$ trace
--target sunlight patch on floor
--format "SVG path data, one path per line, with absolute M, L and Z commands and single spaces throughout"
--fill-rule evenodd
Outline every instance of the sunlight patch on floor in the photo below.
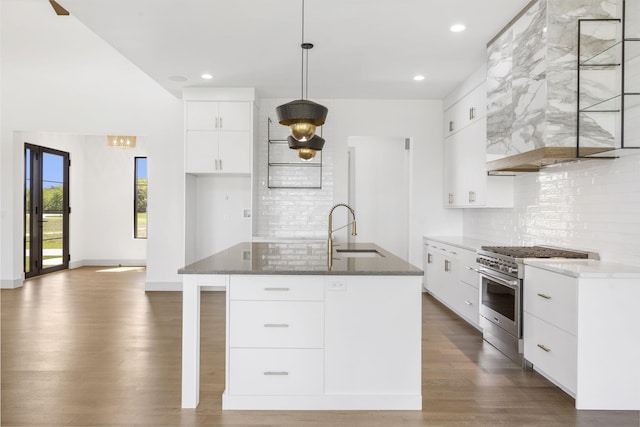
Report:
M 116 267 L 99 270 L 96 270 L 96 272 L 101 273 L 114 273 L 131 271 L 144 270 L 145 267 L 133 266 L 135 267 Z

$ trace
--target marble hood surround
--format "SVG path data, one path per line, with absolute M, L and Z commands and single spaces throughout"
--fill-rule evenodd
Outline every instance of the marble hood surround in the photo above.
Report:
M 609 18 L 620 16 L 618 0 L 533 0 L 488 44 L 487 83 L 487 169 L 491 172 L 510 171 L 523 172 L 536 171 L 545 166 L 577 159 L 576 131 L 577 127 L 576 116 L 578 18 Z M 594 152 L 605 151 L 595 146 Z

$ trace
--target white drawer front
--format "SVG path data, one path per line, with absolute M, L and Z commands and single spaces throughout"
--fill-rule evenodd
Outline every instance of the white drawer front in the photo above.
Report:
M 478 269 L 478 265 L 476 261 L 477 255 L 475 252 L 461 249 L 460 252 L 460 280 L 478 289 L 479 287 L 479 274 L 473 269 Z
M 525 272 L 524 295 L 524 310 L 574 335 L 577 333 L 577 279 L 540 269 L 527 266 Z
M 232 275 L 230 278 L 230 300 L 286 300 L 309 301 L 324 301 L 324 280 L 323 276 L 300 276 L 296 275 L 286 276 Z
M 575 394 L 577 386 L 577 344 L 576 337 L 532 315 L 525 313 L 523 326 L 524 330 L 524 357 L 538 369 L 548 375 L 554 380 L 570 391 Z
M 319 395 L 323 393 L 323 350 L 293 349 L 230 349 L 229 384 L 230 394 L 239 395 Z
M 478 289 L 463 282 L 460 282 L 457 288 L 455 305 L 454 307 L 456 311 L 474 325 L 479 327 L 479 291 Z
M 292 348 L 322 348 L 324 340 L 324 302 L 255 301 L 232 301 L 230 305 L 230 347 Z

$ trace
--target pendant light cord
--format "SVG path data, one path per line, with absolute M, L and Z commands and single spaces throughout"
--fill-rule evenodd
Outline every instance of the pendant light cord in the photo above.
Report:
M 301 55 L 302 53 L 301 62 L 301 99 L 305 99 L 305 49 L 302 47 L 304 43 L 304 26 L 305 6 L 305 2 L 306 1 L 302 0 L 302 14 L 301 23 L 302 21 L 301 28 Z M 307 61 L 308 64 L 308 58 Z

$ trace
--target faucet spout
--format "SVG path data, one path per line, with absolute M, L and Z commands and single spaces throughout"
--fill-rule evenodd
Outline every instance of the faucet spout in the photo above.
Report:
M 352 227 L 352 237 L 357 235 L 355 212 L 351 207 L 344 203 L 340 203 L 333 206 L 329 212 L 328 223 L 328 266 L 331 267 L 332 265 L 333 241 L 333 232 L 349 226 L 350 224 Z M 340 227 L 333 229 L 333 221 L 332 216 L 335 209 L 340 206 L 342 206 L 348 209 L 351 214 L 352 218 L 352 222 Z

